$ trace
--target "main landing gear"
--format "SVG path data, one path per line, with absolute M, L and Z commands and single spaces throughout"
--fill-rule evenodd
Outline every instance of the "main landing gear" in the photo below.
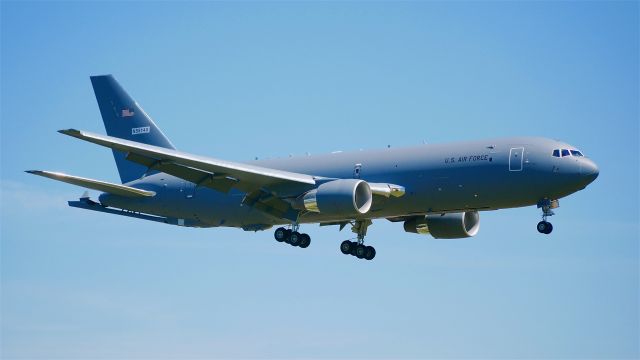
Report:
M 542 216 L 542 220 L 537 224 L 537 228 L 538 232 L 545 234 L 550 234 L 553 230 L 553 225 L 547 221 L 547 217 L 555 215 L 552 210 L 560 206 L 558 200 L 552 200 L 544 199 L 538 203 L 538 208 L 542 208 L 543 213 Z
M 285 242 L 293 246 L 296 246 L 302 248 L 306 248 L 310 245 L 311 239 L 308 234 L 298 232 L 299 226 L 294 224 L 291 229 L 287 229 L 283 227 L 276 229 L 274 233 L 274 238 L 279 242 Z
M 364 245 L 364 239 L 366 235 L 368 226 L 372 224 L 372 220 L 358 220 L 352 223 L 352 231 L 357 234 L 357 241 L 346 240 L 341 243 L 340 248 L 341 252 L 346 255 L 351 255 L 360 259 L 373 260 L 376 255 L 376 251 L 374 247 Z M 311 239 L 309 235 L 299 232 L 299 224 L 293 223 L 290 230 L 284 227 L 277 228 L 274 233 L 274 238 L 279 242 L 284 242 L 297 247 L 306 248 L 310 245 Z
M 374 247 L 364 245 L 364 238 L 365 238 L 368 226 L 372 224 L 371 220 L 360 220 L 356 221 L 352 227 L 352 231 L 357 234 L 357 241 L 355 242 L 348 240 L 343 241 L 340 246 L 341 252 L 346 255 L 351 255 L 356 257 L 360 259 L 372 260 L 376 255 L 376 251 Z

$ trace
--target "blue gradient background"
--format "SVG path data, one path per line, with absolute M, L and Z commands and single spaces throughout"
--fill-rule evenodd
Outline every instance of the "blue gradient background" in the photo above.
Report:
M 639 7 L 638 2 L 310 3 L 49 3 L 1 2 L 1 154 L 2 165 L 1 266 L 1 357 L 8 358 L 213 358 L 258 357 L 385 358 L 639 358 Z M 335 228 L 303 227 L 314 239 L 306 251 L 274 242 L 271 231 L 250 234 L 234 229 L 187 229 L 71 209 L 64 201 L 77 198 L 84 190 L 22 173 L 27 169 L 47 169 L 116 182 L 118 178 L 110 151 L 57 134 L 56 130 L 69 127 L 104 132 L 88 75 L 113 73 L 181 150 L 237 161 L 302 154 L 520 135 L 553 137 L 574 144 L 600 165 L 600 177 L 587 189 L 561 201 L 552 236 L 542 236 L 534 230 L 540 214 L 535 207 L 483 213 L 480 235 L 471 239 L 444 242 L 403 232 L 402 225 L 377 220 L 366 239 L 378 249 L 376 261 L 364 262 L 339 254 L 339 241 L 352 236 Z

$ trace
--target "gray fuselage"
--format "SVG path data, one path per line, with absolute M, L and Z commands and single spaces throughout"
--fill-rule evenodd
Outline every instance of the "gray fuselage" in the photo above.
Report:
M 302 213 L 299 223 L 336 222 L 356 219 L 394 218 L 436 213 L 491 210 L 535 205 L 546 199 L 555 200 L 583 189 L 598 176 L 598 169 L 594 162 L 584 156 L 552 156 L 557 149 L 576 150 L 571 145 L 546 138 L 516 137 L 468 142 L 423 145 L 414 147 L 333 153 L 329 154 L 256 161 L 251 163 L 260 166 L 329 178 L 359 178 L 371 183 L 387 183 L 402 185 L 407 192 L 401 197 L 375 196 L 371 210 L 366 214 L 348 219 L 320 213 Z M 250 206 L 242 205 L 244 193 L 233 189 L 226 194 L 162 173 L 158 173 L 127 183 L 127 185 L 156 192 L 156 196 L 149 198 L 127 198 L 103 193 L 99 200 L 103 205 L 183 220 L 185 226 L 207 227 L 224 226 L 256 230 L 290 222 L 269 215 Z

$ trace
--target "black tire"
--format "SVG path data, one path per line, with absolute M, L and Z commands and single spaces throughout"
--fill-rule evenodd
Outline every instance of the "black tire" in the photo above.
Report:
M 285 237 L 283 241 L 286 243 L 289 243 L 289 240 L 292 233 L 292 230 L 290 229 L 286 229 L 285 232 L 285 234 L 286 232 Z
M 548 226 L 547 226 L 549 223 L 545 221 L 540 221 L 537 225 L 537 229 L 539 233 L 541 233 L 545 234 L 547 230 Z
M 351 241 L 347 240 L 346 240 L 341 243 L 340 248 L 341 252 L 346 255 L 350 255 L 353 246 Z
M 545 234 L 550 234 L 553 230 L 553 225 L 551 223 L 547 222 L 547 229 L 545 230 Z
M 301 234 L 301 240 L 299 246 L 301 248 L 306 248 L 310 245 L 311 239 L 309 235 L 307 234 Z
M 274 237 L 278 242 L 282 242 L 286 239 L 287 233 L 287 229 L 281 227 L 277 229 L 276 229 L 274 233 Z
M 376 251 L 374 247 L 370 246 L 366 246 L 365 250 L 365 254 L 364 258 L 367 260 L 372 260 L 374 259 L 376 255 Z
M 301 242 L 301 234 L 298 232 L 292 232 L 289 238 L 289 242 L 288 243 L 293 246 L 299 246 Z
M 364 245 L 360 244 L 359 243 L 356 247 L 355 254 L 356 257 L 360 259 L 363 259 L 365 256 L 366 252 L 366 248 Z
M 358 244 L 357 242 L 351 242 L 351 248 L 350 255 L 355 256 L 356 256 L 356 251 Z

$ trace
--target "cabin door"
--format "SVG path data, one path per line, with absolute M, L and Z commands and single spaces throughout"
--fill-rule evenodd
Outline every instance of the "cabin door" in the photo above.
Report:
M 524 153 L 524 147 L 517 147 L 515 148 L 511 148 L 510 150 L 509 165 L 509 171 L 522 171 L 523 167 Z

